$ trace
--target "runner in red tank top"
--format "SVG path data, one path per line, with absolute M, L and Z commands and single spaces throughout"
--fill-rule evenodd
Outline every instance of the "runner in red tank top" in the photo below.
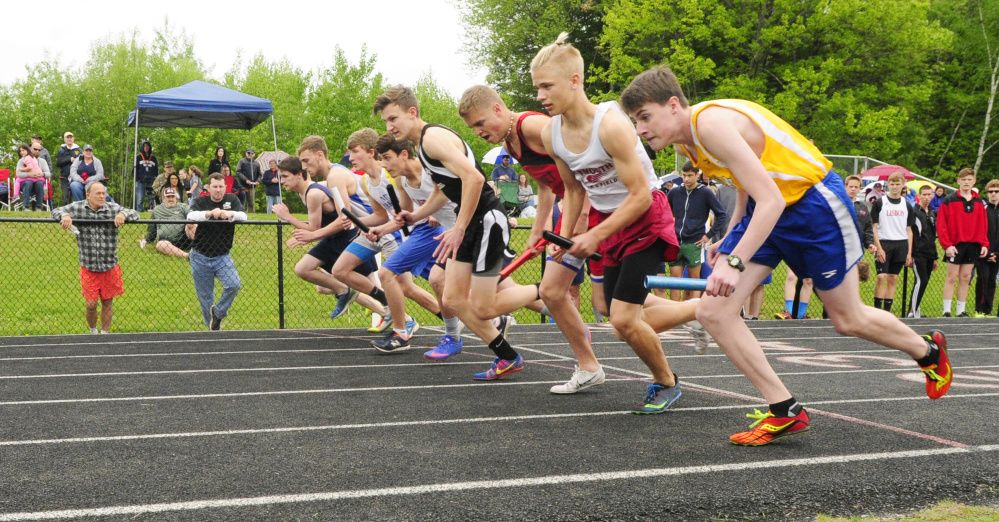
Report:
M 480 137 L 493 144 L 503 144 L 506 149 L 539 184 L 537 216 L 527 243 L 528 248 L 538 242 L 551 217 L 556 196 L 563 197 L 565 189 L 557 167 L 552 159 L 544 152 L 541 131 L 550 119 L 547 115 L 535 112 L 513 113 L 494 90 L 485 86 L 474 86 L 465 91 L 459 104 L 459 114 L 470 128 Z M 548 259 L 540 288 L 540 294 L 550 313 L 568 341 L 578 361 L 577 370 L 566 384 L 553 386 L 551 392 L 561 394 L 572 393 L 604 382 L 604 373 L 592 350 L 587 329 L 577 308 L 569 297 L 568 290 L 584 260 L 566 255 L 561 263 Z M 587 204 L 576 223 L 576 233 L 583 233 L 588 229 Z

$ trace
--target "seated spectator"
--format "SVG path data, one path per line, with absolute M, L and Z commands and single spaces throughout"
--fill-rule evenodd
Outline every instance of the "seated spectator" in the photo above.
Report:
M 516 179 L 516 172 L 510 165 L 511 158 L 508 154 L 504 154 L 501 158 L 501 164 L 496 166 L 492 171 L 491 176 L 491 180 L 496 181 L 510 181 Z
M 163 172 L 159 173 L 152 184 L 154 195 L 157 201 L 157 203 L 161 201 L 161 195 L 164 187 L 166 186 L 168 177 L 172 174 L 174 174 L 174 166 L 172 161 L 165 161 L 163 164 Z
M 164 255 L 188 259 L 191 246 L 191 239 L 186 233 L 186 224 L 160 224 L 150 223 L 147 228 L 147 233 L 144 239 L 140 240 L 140 248 L 144 249 L 148 242 L 156 241 L 156 250 Z M 187 204 L 179 203 L 177 190 L 171 187 L 165 187 L 162 195 L 163 203 L 153 208 L 152 215 L 152 220 L 187 220 L 187 214 L 190 208 Z
M 176 192 L 179 202 L 186 203 L 187 200 L 183 185 L 179 174 L 173 171 L 166 179 L 165 185 L 162 190 L 157 193 L 157 197 L 162 201 L 162 195 L 166 188 L 172 188 Z
M 280 179 L 277 169 L 277 162 L 274 158 L 269 161 L 269 169 L 262 174 L 262 182 L 265 188 L 266 204 L 266 214 L 272 214 L 272 206 L 282 202 L 281 196 Z
M 37 159 L 32 153 L 32 145 L 21 143 L 18 147 L 19 160 L 16 167 L 16 181 L 20 186 L 20 197 L 24 210 L 29 208 L 33 211 L 44 205 L 45 197 L 45 175 Z M 40 152 L 40 144 L 38 147 Z
M 188 192 L 191 188 L 191 184 L 188 172 L 186 169 L 179 169 L 178 173 L 184 193 L 181 199 L 188 199 Z
M 518 214 L 527 207 L 534 206 L 534 195 L 533 188 L 528 181 L 528 178 L 526 174 L 520 174 L 518 182 L 518 205 L 517 210 Z
M 95 182 L 100 182 L 105 185 L 105 174 L 101 161 L 94 156 L 93 147 L 88 144 L 83 147 L 83 154 L 74 160 L 70 169 L 70 187 L 74 201 L 80 201 L 84 199 L 89 186 Z

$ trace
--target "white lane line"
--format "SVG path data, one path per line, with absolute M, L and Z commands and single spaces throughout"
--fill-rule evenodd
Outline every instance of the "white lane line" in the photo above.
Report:
M 264 506 L 316 502 L 332 502 L 351 499 L 446 493 L 490 489 L 534 487 L 581 483 L 591 483 L 661 477 L 785 468 L 792 466 L 821 466 L 873 461 L 887 461 L 905 459 L 919 459 L 949 455 L 985 453 L 999 451 L 999 445 L 984 445 L 967 448 L 947 448 L 828 456 L 665 468 L 653 468 L 612 472 L 568 474 L 498 480 L 494 479 L 384 488 L 222 499 L 78 509 L 0 514 L 0 522 L 59 519 L 85 517 L 133 515 L 156 513 Z
M 224 430 L 106 436 L 0 441 L 0 447 L 9 446 L 21 446 L 124 441 L 136 440 L 187 438 L 303 432 L 390 428 L 420 426 L 537 420 L 562 419 L 596 417 L 631 414 L 629 409 L 619 411 L 588 412 L 559 414 L 542 414 L 510 416 L 387 422 L 252 429 Z M 871 398 L 865 399 L 810 402 L 803 404 L 810 409 L 818 405 L 837 405 L 872 402 L 883 403 L 916 400 L 929 400 L 925 398 L 901 397 L 891 398 Z M 748 409 L 752 404 L 735 404 L 733 405 L 682 407 L 671 408 L 670 412 L 692 412 Z M 986 397 L 999 396 L 999 393 L 982 394 L 946 395 L 947 399 Z M 753 397 L 743 396 L 751 401 Z M 839 419 L 851 422 L 851 419 Z
M 313 341 L 318 340 L 313 336 L 287 337 L 260 338 L 262 337 L 242 338 L 233 338 L 221 337 L 181 339 L 167 339 L 132 341 L 83 342 L 59 343 L 16 344 L 10 345 L 0 344 L 0 349 L 13 348 L 44 348 L 68 346 L 67 347 L 133 345 L 189 343 L 207 342 L 215 344 L 220 343 L 254 341 L 252 342 L 271 341 L 300 340 L 309 340 Z M 168 332 L 159 334 L 160 335 L 172 335 Z
M 336 352 L 363 351 L 372 352 L 373 348 L 367 347 L 365 348 L 306 349 L 264 350 L 230 351 L 155 353 L 106 354 L 73 355 L 61 356 L 14 357 L 0 358 L 0 362 L 78 359 L 111 358 L 133 358 L 156 357 L 195 356 L 236 355 L 281 354 L 317 353 Z M 952 353 L 955 350 L 947 350 Z M 811 355 L 815 352 L 807 352 Z

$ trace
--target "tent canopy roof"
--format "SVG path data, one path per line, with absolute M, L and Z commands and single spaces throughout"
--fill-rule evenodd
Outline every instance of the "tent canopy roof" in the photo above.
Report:
M 129 112 L 128 127 L 136 126 L 136 112 L 139 112 L 139 125 L 143 127 L 175 127 L 192 128 L 251 129 L 268 118 L 273 112 L 273 105 L 271 101 L 198 80 L 196 80 L 181 86 L 148 94 L 137 95 L 136 111 Z

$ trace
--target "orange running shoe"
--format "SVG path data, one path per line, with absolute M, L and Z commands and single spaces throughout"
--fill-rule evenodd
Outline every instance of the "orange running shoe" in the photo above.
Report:
M 926 376 L 926 392 L 929 398 L 934 399 L 938 399 L 947 393 L 952 381 L 952 368 L 946 351 L 947 343 L 944 334 L 940 331 L 934 330 L 923 336 L 937 345 L 939 352 L 939 358 L 937 363 L 924 367 L 920 367 L 923 372 Z
M 809 417 L 803 407 L 798 415 L 786 417 L 776 417 L 769 411 L 764 413 L 757 409 L 746 416 L 758 420 L 750 425 L 751 430 L 734 434 L 730 438 L 731 442 L 738 445 L 753 446 L 760 446 L 768 444 L 779 438 L 800 433 L 809 429 Z
M 790 313 L 785 311 L 783 312 L 778 312 L 774 313 L 775 320 L 776 319 L 784 320 L 788 320 L 792 319 L 792 317 Z

